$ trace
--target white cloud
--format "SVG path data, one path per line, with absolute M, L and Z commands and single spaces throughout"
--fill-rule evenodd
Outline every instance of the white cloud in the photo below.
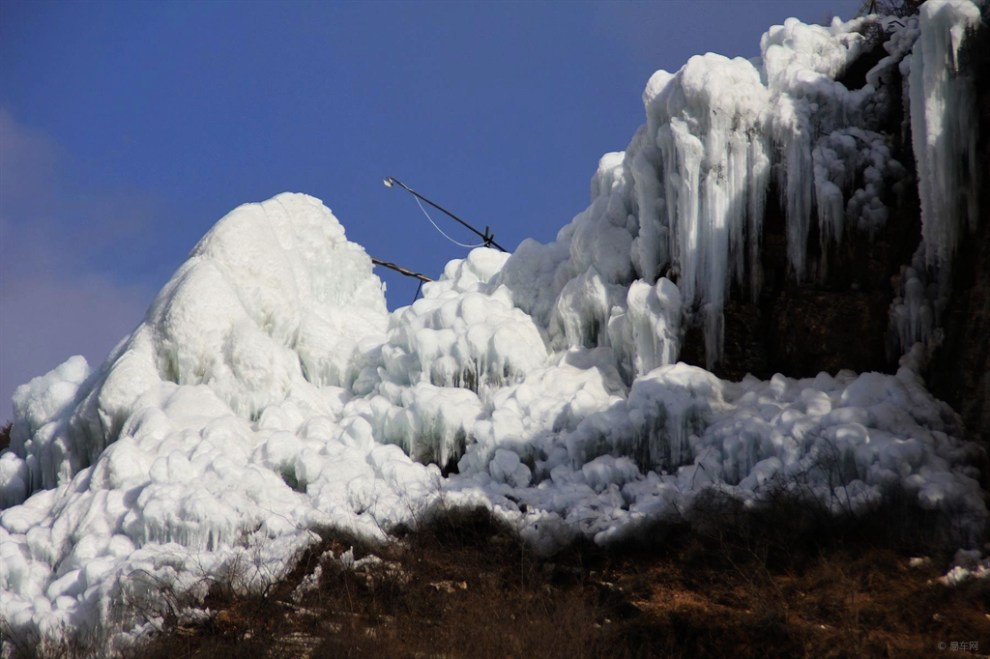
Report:
M 149 300 L 146 291 L 137 287 L 127 287 L 104 277 L 93 275 L 72 278 L 40 275 L 0 283 L 0 406 L 0 419 L 8 419 L 11 415 L 10 398 L 18 385 L 46 372 L 72 355 L 83 354 L 94 368 L 99 365 L 116 342 L 132 330 L 141 319 Z
M 74 354 L 83 354 L 94 368 L 99 365 L 112 347 L 140 321 L 153 293 L 147 286 L 124 281 L 112 274 L 115 269 L 95 263 L 93 256 L 99 249 L 105 254 L 121 249 L 146 222 L 148 204 L 132 196 L 89 191 L 84 195 L 68 193 L 57 172 L 62 156 L 58 145 L 46 135 L 20 125 L 9 112 L 0 107 L 0 424 L 12 416 L 10 400 L 16 386 L 44 373 Z
M 44 187 L 54 178 L 55 163 L 58 157 L 58 147 L 47 136 L 19 125 L 9 111 L 0 107 L 0 182 L 0 206 L 5 214 L 22 212 L 22 206 L 31 205 L 36 208 L 48 200 L 46 193 L 51 191 Z

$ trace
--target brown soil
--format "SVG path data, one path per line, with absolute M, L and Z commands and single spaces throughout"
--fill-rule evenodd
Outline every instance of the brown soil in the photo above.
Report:
M 581 543 L 551 558 L 538 558 L 485 512 L 451 512 L 390 546 L 374 547 L 328 531 L 323 543 L 309 551 L 289 578 L 262 597 L 237 597 L 217 587 L 204 604 L 212 613 L 204 623 L 181 625 L 173 621 L 134 656 L 143 657 L 817 657 L 925 657 L 978 656 L 990 653 L 990 583 L 984 579 L 949 588 L 936 581 L 945 570 L 944 557 L 911 568 L 909 554 L 841 538 L 824 546 L 780 543 L 780 538 L 707 532 L 702 528 L 668 528 L 647 542 L 604 550 Z M 292 591 L 319 566 L 318 586 L 295 598 Z M 378 557 L 353 569 L 333 559 L 353 548 L 354 558 Z

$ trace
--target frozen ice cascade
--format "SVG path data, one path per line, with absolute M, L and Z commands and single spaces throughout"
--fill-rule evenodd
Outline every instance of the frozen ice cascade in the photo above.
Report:
M 789 265 L 798 281 L 820 276 L 822 264 L 809 262 L 809 244 L 841 241 L 848 226 L 870 232 L 887 221 L 882 187 L 903 174 L 880 127 L 896 72 L 905 73 L 923 209 L 924 251 L 915 268 L 946 267 L 967 223 L 966 167 L 975 120 L 965 115 L 967 89 L 953 67 L 966 31 L 980 22 L 980 10 L 971 0 L 929 1 L 918 17 L 899 22 L 870 16 L 822 27 L 791 20 L 766 32 L 758 61 L 695 56 L 678 73 L 654 73 L 644 92 L 646 120 L 624 153 L 604 156 L 591 183 L 591 203 L 547 245 L 525 240 L 511 256 L 481 248 L 450 264 L 413 305 L 389 313 L 370 260 L 320 200 L 294 193 L 237 208 L 210 230 L 153 302 L 145 319 L 95 372 L 78 356 L 16 390 L 11 448 L 0 455 L 0 616 L 6 633 L 28 639 L 104 631 L 115 644 L 130 642 L 158 623 L 151 595 L 163 588 L 203 596 L 208 576 L 241 565 L 239 588 L 254 589 L 284 574 L 323 525 L 382 540 L 399 524 L 415 524 L 439 504 L 488 506 L 538 549 L 549 552 L 581 535 L 603 544 L 688 513 L 699 494 L 715 488 L 754 506 L 780 488 L 797 488 L 835 510 L 863 510 L 897 487 L 927 509 L 944 513 L 975 542 L 982 537 L 987 515 L 974 467 L 981 449 L 963 440 L 957 415 L 927 392 L 908 359 L 895 375 L 843 372 L 811 378 L 728 381 L 677 360 L 686 323 L 702 325 L 710 363 L 721 352 L 722 308 L 732 290 L 758 295 L 762 222 L 769 194 L 779 193 L 786 218 Z M 907 342 L 933 323 L 922 283 L 893 309 Z M 887 53 L 856 90 L 836 80 L 864 49 L 870 33 L 882 35 Z

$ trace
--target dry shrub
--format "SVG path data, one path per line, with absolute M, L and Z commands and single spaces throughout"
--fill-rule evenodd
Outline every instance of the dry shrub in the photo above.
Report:
M 378 546 L 328 529 L 322 532 L 323 540 L 304 554 L 290 576 L 263 595 L 244 598 L 218 586 L 206 600 L 212 615 L 206 622 L 184 626 L 175 622 L 134 657 L 530 657 L 768 657 L 931 657 L 941 641 L 972 640 L 990 648 L 990 583 L 982 581 L 951 588 L 936 583 L 946 564 L 937 558 L 921 569 L 908 567 L 909 557 L 925 546 L 910 534 L 929 523 L 902 497 L 892 496 L 880 507 L 858 516 L 835 516 L 799 497 L 782 494 L 754 511 L 717 492 L 700 499 L 689 521 L 657 526 L 621 546 L 602 548 L 581 541 L 550 558 L 534 555 L 510 528 L 483 509 L 436 508 L 415 527 L 401 530 L 392 544 Z

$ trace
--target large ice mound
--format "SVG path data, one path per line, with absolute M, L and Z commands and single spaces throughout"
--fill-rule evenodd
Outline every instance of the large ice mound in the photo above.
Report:
M 811 277 L 805 252 L 815 212 L 823 241 L 840 240 L 844 222 L 871 227 L 886 220 L 881 182 L 899 173 L 878 127 L 893 69 L 925 72 L 910 78 L 912 132 L 939 135 L 967 92 L 950 67 L 966 29 L 980 20 L 972 2 L 932 2 L 904 25 L 871 17 L 821 28 L 790 21 L 767 32 L 759 62 L 709 55 L 692 59 L 677 74 L 655 73 L 644 95 L 647 119 L 624 154 L 607 155 L 592 181 L 592 203 L 546 246 L 527 240 L 510 256 L 482 248 L 449 265 L 414 304 L 389 314 L 369 258 L 318 199 L 289 193 L 232 211 L 205 236 L 153 303 L 145 319 L 95 373 L 78 356 L 16 390 L 12 448 L 0 455 L 0 613 L 9 634 L 56 636 L 67 630 L 134 629 L 147 622 L 125 606 L 161 585 L 198 593 L 209 575 L 240 564 L 246 589 L 279 577 L 322 524 L 381 539 L 399 524 L 413 524 L 438 503 L 489 506 L 538 548 L 550 551 L 578 535 L 608 543 L 659 521 L 689 514 L 695 499 L 713 488 L 754 506 L 789 487 L 838 511 L 864 511 L 893 489 L 952 519 L 963 543 L 982 538 L 987 514 L 974 466 L 981 451 L 965 441 L 955 413 L 928 393 L 907 360 L 895 375 L 840 373 L 805 379 L 723 381 L 703 369 L 676 362 L 685 322 L 703 321 L 711 360 L 720 353 L 721 313 L 733 280 L 751 295 L 759 290 L 760 223 L 772 176 L 784 196 L 793 276 Z M 940 191 L 960 181 L 926 179 L 925 238 L 931 254 L 947 255 L 966 221 Z M 879 26 L 888 54 L 867 76 L 866 86 L 850 91 L 835 79 L 861 50 L 869 26 Z M 904 323 L 915 323 L 930 299 L 905 297 Z M 915 150 L 943 148 L 925 139 Z

